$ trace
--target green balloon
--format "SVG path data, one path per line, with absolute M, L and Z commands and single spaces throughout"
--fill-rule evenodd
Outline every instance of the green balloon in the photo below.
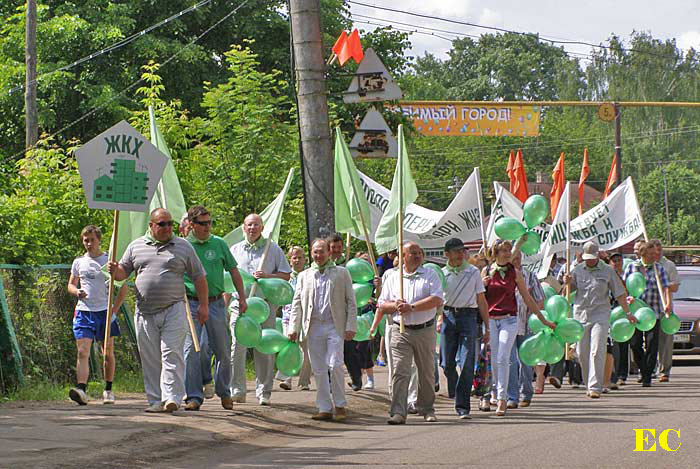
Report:
M 244 288 L 248 288 L 250 286 L 254 283 L 255 283 L 255 279 L 251 274 L 244 270 L 240 269 L 239 268 L 239 272 L 242 278 Z
M 372 285 L 368 283 L 362 284 L 354 283 L 353 288 L 358 309 L 368 304 L 372 294 L 373 289 Z
M 365 317 L 358 317 L 357 320 L 356 334 L 353 340 L 358 341 L 364 341 L 368 340 L 370 336 L 370 332 L 369 332 L 371 325 Z
M 549 364 L 553 364 L 558 362 L 564 357 L 565 351 L 565 346 L 555 335 L 551 335 L 542 340 L 544 341 L 542 359 Z
M 226 271 L 224 271 L 224 292 L 228 293 L 232 293 L 236 291 L 231 278 L 230 272 Z
M 535 334 L 541 331 L 544 331 L 547 327 L 540 320 L 537 315 L 533 314 L 531 314 L 528 319 L 528 326 L 534 335 Z
M 651 330 L 655 326 L 657 318 L 655 313 L 652 309 L 647 307 L 644 307 L 637 310 L 634 314 L 638 321 L 636 328 L 643 332 Z
M 525 340 L 519 347 L 518 352 L 521 361 L 529 366 L 534 366 L 542 360 L 542 355 L 544 351 L 544 341 L 546 336 L 542 331 Z
M 575 289 L 574 291 L 569 292 L 568 301 L 570 305 L 572 305 L 574 304 L 576 293 Z
M 370 263 L 363 259 L 359 258 L 353 258 L 346 263 L 345 266 L 349 272 L 354 283 L 367 283 L 374 279 L 374 272 Z
M 266 298 L 271 303 L 277 305 L 286 305 L 291 304 L 294 294 L 294 288 L 286 281 L 279 278 L 263 278 L 258 280 L 258 284 Z
M 246 299 L 247 304 L 247 308 L 243 316 L 249 317 L 256 321 L 259 324 L 261 324 L 267 320 L 270 314 L 270 310 L 269 306 L 266 301 L 261 298 L 257 297 L 250 297 Z
M 627 289 L 630 295 L 636 298 L 640 297 L 643 294 L 646 287 L 646 280 L 643 275 L 639 272 L 635 272 L 627 277 L 626 282 Z
M 528 228 L 532 228 L 543 222 L 549 213 L 549 207 L 545 198 L 540 195 L 531 195 L 525 202 L 523 206 L 523 217 Z
M 280 350 L 276 358 L 276 366 L 283 374 L 290 377 L 298 375 L 303 365 L 303 353 L 299 345 L 295 342 L 290 342 Z
M 234 334 L 237 342 L 246 347 L 256 347 L 259 343 L 261 339 L 261 326 L 253 319 L 245 315 L 237 318 L 234 328 Z
M 620 343 L 627 342 L 633 335 L 635 330 L 635 326 L 628 320 L 624 318 L 616 320 L 611 326 L 610 329 L 610 335 L 613 340 Z
M 440 332 L 436 332 L 436 345 L 439 346 L 440 346 L 441 342 L 441 334 Z
M 261 335 L 260 341 L 256 348 L 263 353 L 268 354 L 276 353 L 283 349 L 291 341 L 281 333 L 275 329 L 270 328 L 268 329 L 263 329 Z
M 674 313 L 672 311 L 669 317 L 665 315 L 662 316 L 660 326 L 663 332 L 669 335 L 675 334 L 679 331 L 680 327 L 680 318 Z
M 423 266 L 431 269 L 435 271 L 440 279 L 443 289 L 447 288 L 446 287 L 446 279 L 444 273 L 440 267 L 436 264 L 432 263 L 424 263 Z
M 276 317 L 276 322 L 275 329 L 279 332 L 283 334 L 283 323 L 282 319 L 278 317 L 277 319 Z
M 578 342 L 582 337 L 584 330 L 583 326 L 578 320 L 567 318 L 558 323 L 554 333 L 561 341 L 568 343 Z
M 610 324 L 612 324 L 618 320 L 619 319 L 621 319 L 626 318 L 626 314 L 624 311 L 621 306 L 615 306 L 617 307 L 613 308 L 610 314 Z
M 381 336 L 385 336 L 386 328 L 386 321 L 383 317 L 379 322 L 378 324 L 377 331 Z
M 549 299 L 552 296 L 556 295 L 556 293 L 555 289 L 548 284 L 543 282 L 542 281 L 541 286 L 545 295 L 545 299 Z
M 633 302 L 629 305 L 630 310 L 632 314 L 636 313 L 639 309 L 644 308 L 649 308 L 649 305 L 642 300 L 638 298 L 635 298 Z
M 560 295 L 555 295 L 546 300 L 545 305 L 545 309 L 549 314 L 552 319 L 549 320 L 556 323 L 566 318 L 568 314 L 570 309 L 570 305 L 564 297 Z
M 527 255 L 532 255 L 536 254 L 539 250 L 541 242 L 541 238 L 539 234 L 528 229 L 527 233 L 527 240 L 520 246 L 520 250 Z
M 495 232 L 500 239 L 512 241 L 516 240 L 522 236 L 526 231 L 525 226 L 519 221 L 511 217 L 504 217 L 495 222 L 494 228 Z

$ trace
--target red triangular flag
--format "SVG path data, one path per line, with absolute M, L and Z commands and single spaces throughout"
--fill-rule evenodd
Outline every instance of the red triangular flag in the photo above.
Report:
M 350 35 L 347 42 L 350 50 L 351 56 L 356 63 L 358 64 L 363 60 L 364 54 L 362 47 L 358 30 L 354 29 Z
M 518 148 L 517 154 L 514 161 L 513 170 L 515 181 L 515 185 L 513 194 L 523 203 L 526 201 L 529 195 L 528 190 L 528 184 L 524 166 L 524 163 L 522 155 L 522 151 Z
M 612 164 L 606 184 L 603 196 L 603 200 L 608 196 L 618 179 L 617 168 L 617 155 L 615 154 L 613 158 Z
M 578 186 L 579 198 L 579 216 L 583 214 L 584 204 L 584 194 L 585 182 L 589 174 L 589 169 L 588 154 L 587 149 L 584 149 L 584 154 L 581 172 L 580 178 Z
M 338 38 L 332 48 L 332 50 L 335 55 L 339 55 L 343 47 L 345 47 L 348 37 L 347 33 L 343 30 Z
M 550 204 L 552 221 L 554 220 L 560 199 L 563 193 L 565 186 L 565 174 L 564 176 L 565 168 L 564 163 L 565 159 L 563 151 L 552 173 L 553 185 L 550 194 Z
M 512 149 L 509 154 L 508 165 L 507 163 L 506 173 L 509 179 L 509 191 L 513 194 L 515 187 L 515 177 L 513 167 L 514 165 L 515 155 Z

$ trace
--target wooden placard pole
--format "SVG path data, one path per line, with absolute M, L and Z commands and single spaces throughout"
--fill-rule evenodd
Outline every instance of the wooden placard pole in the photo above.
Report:
M 346 245 L 345 256 L 345 260 L 346 264 L 350 259 L 351 247 L 351 235 L 348 231 L 348 233 L 346 233 Z
M 570 191 L 569 182 L 567 182 L 566 188 L 567 196 L 566 205 L 567 203 L 566 216 L 566 260 L 565 271 L 567 276 L 570 275 L 571 269 L 571 260 L 570 215 Z M 565 343 L 565 359 L 570 361 L 571 355 L 569 345 L 569 343 Z M 570 293 L 570 286 L 568 283 L 565 287 L 565 298 L 568 304 Z M 570 309 L 568 316 L 572 317 L 572 312 Z
M 108 293 L 108 303 L 106 315 L 105 333 L 103 345 L 103 368 L 106 367 L 106 360 L 109 340 L 111 336 L 112 306 L 113 308 L 114 280 L 114 274 L 110 273 Z M 119 218 L 120 214 L 119 210 L 115 210 L 113 220 L 114 227 L 113 228 L 113 239 L 109 257 L 109 262 L 114 262 L 116 256 L 116 252 L 118 239 L 118 234 Z
M 398 215 L 398 241 L 399 271 L 399 295 L 401 300 L 404 301 L 404 288 L 403 283 L 404 272 L 403 243 L 403 210 L 400 209 Z M 405 323 L 403 315 L 404 314 L 400 314 L 400 333 L 405 333 Z

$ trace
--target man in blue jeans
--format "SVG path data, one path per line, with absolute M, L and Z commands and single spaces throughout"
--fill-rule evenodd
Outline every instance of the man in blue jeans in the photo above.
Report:
M 216 359 L 216 370 L 215 387 L 216 393 L 221 399 L 222 406 L 229 410 L 234 407 L 230 389 L 231 379 L 231 340 L 229 335 L 225 301 L 223 297 L 224 289 L 224 269 L 229 271 L 239 296 L 239 307 L 242 312 L 246 310 L 245 293 L 242 280 L 236 262 L 223 239 L 211 234 L 211 216 L 203 206 L 194 206 L 188 212 L 188 218 L 191 225 L 191 231 L 186 238 L 192 245 L 206 272 L 206 278 L 209 290 L 209 316 L 204 324 L 194 321 L 198 338 L 202 339 L 202 327 L 205 326 L 209 345 Z M 185 383 L 187 396 L 185 410 L 194 411 L 199 409 L 204 400 L 204 395 L 202 387 L 204 371 L 201 355 L 208 351 L 195 352 L 191 335 L 188 333 L 185 345 L 186 376 Z M 185 285 L 191 311 L 197 311 L 198 303 L 193 294 L 194 290 L 189 278 L 185 276 Z
M 461 419 L 468 419 L 470 411 L 470 399 L 475 363 L 475 342 L 477 335 L 477 314 L 481 314 L 483 322 L 488 325 L 488 307 L 484 294 L 485 290 L 478 269 L 466 261 L 468 254 L 462 241 L 457 238 L 452 238 L 445 243 L 445 254 L 449 262 L 443 269 L 446 281 L 445 302 L 440 329 L 442 365 L 448 382 L 448 396 L 455 399 L 455 410 Z M 488 342 L 488 327 L 484 334 L 483 341 Z M 456 368 L 458 365 L 460 370 L 458 375 Z

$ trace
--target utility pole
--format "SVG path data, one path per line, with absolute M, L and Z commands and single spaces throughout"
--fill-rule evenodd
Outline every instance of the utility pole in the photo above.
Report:
M 621 170 L 622 162 L 621 130 L 621 109 L 618 103 L 614 103 L 615 116 L 614 120 L 615 130 L 615 144 L 616 166 L 617 181 L 615 181 L 615 186 L 619 185 L 622 181 L 622 174 Z
M 333 154 L 325 82 L 325 64 L 321 33 L 320 0 L 289 0 L 293 50 L 297 88 L 297 105 L 299 125 L 302 172 L 304 184 L 304 195 L 309 243 L 314 238 L 335 232 L 333 198 Z
M 37 20 L 37 7 L 36 0 L 27 0 L 26 9 L 25 53 L 26 78 L 25 87 L 25 104 L 26 148 L 32 147 L 37 143 L 38 137 L 37 94 L 37 84 L 36 80 L 37 68 L 36 36 Z

